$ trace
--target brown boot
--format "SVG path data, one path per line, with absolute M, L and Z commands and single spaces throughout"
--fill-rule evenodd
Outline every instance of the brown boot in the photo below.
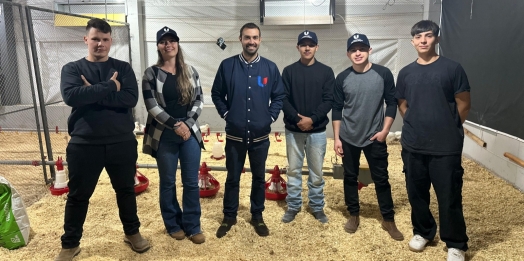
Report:
M 359 216 L 350 216 L 347 221 L 347 222 L 344 227 L 345 231 L 349 233 L 355 233 L 359 225 Z
M 169 234 L 171 237 L 177 240 L 181 240 L 185 239 L 186 235 L 185 237 L 185 232 L 182 230 L 178 230 L 180 231 Z
M 73 260 L 74 257 L 80 253 L 80 247 L 76 246 L 78 247 L 68 249 L 62 248 L 59 254 L 55 259 L 55 261 L 69 261 Z
M 404 237 L 402 233 L 398 230 L 394 221 L 383 221 L 381 225 L 384 230 L 388 232 L 392 239 L 393 238 L 395 240 L 400 241 L 404 240 Z
M 196 234 L 188 238 L 195 244 L 201 244 L 205 242 L 205 235 L 203 233 L 199 233 L 197 234 Z
M 150 246 L 149 242 L 138 233 L 137 233 L 133 235 L 126 235 L 123 241 L 131 246 L 132 250 L 138 253 L 143 253 L 149 250 Z

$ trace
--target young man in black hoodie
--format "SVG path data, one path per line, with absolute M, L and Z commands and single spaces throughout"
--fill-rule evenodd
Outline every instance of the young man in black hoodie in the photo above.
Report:
M 73 108 L 68 120 L 68 131 L 71 138 L 66 151 L 69 174 L 69 192 L 65 209 L 64 228 L 65 232 L 61 238 L 63 248 L 55 260 L 70 260 L 80 252 L 79 246 L 90 198 L 93 193 L 102 170 L 105 167 L 115 191 L 119 212 L 125 235 L 124 240 L 135 251 L 141 253 L 149 250 L 149 242 L 139 234 L 140 223 L 137 214 L 137 208 L 134 190 L 134 176 L 136 172 L 137 142 L 133 132 L 134 127 L 132 111 L 138 100 L 138 88 L 135 75 L 129 63 L 111 58 L 108 55 L 112 42 L 110 24 L 100 19 L 91 19 L 87 24 L 84 41 L 88 48 L 88 54 L 85 58 L 66 64 L 61 70 L 61 92 L 64 102 Z
M 324 184 L 322 168 L 326 149 L 326 126 L 329 121 L 327 114 L 332 108 L 334 84 L 335 80 L 333 70 L 315 59 L 315 54 L 318 49 L 318 38 L 314 32 L 306 30 L 298 36 L 297 48 L 300 54 L 300 60 L 284 68 L 283 73 L 283 78 L 286 94 L 283 107 L 286 138 L 287 157 L 289 166 L 287 173 L 288 180 L 286 201 L 289 207 L 282 218 L 282 222 L 290 223 L 302 208 L 302 170 L 305 154 L 309 171 L 307 186 L 308 190 L 309 205 L 315 218 L 322 223 L 327 223 L 328 219 L 323 210 L 324 206 L 324 195 L 323 190 Z

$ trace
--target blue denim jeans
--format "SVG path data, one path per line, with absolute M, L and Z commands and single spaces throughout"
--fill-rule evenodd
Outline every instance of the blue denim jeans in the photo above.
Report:
M 159 145 L 156 158 L 159 172 L 160 182 L 159 190 L 161 214 L 168 234 L 183 230 L 189 236 L 196 234 L 201 233 L 200 221 L 201 211 L 198 182 L 198 176 L 201 154 L 201 149 L 196 139 L 193 134 L 186 142 L 178 135 L 174 131 L 166 129 L 162 134 Z M 181 209 L 177 199 L 175 182 L 176 182 L 177 163 L 180 159 L 181 176 L 183 187 L 183 193 L 182 202 L 183 210 Z
M 289 166 L 287 172 L 288 181 L 287 182 L 287 194 L 286 201 L 288 205 L 288 210 L 300 211 L 302 204 L 302 170 L 305 154 L 309 172 L 307 185 L 308 189 L 309 206 L 313 212 L 322 211 L 325 203 L 323 190 L 325 182 L 324 183 L 322 168 L 326 150 L 326 131 L 317 133 L 302 133 L 285 130 L 287 157 Z
M 240 177 L 246 158 L 246 153 L 249 157 L 252 178 L 250 201 L 251 205 L 250 210 L 253 219 L 262 218 L 262 213 L 265 208 L 265 165 L 268 153 L 270 143 L 269 139 L 258 142 L 254 142 L 250 144 L 226 139 L 225 149 L 227 174 L 223 203 L 223 208 L 224 217 L 229 218 L 236 218 L 239 206 L 239 201 Z

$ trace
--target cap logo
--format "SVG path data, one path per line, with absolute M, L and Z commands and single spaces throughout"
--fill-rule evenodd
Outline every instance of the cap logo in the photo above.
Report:
M 359 37 L 359 35 L 357 34 L 353 36 L 355 38 L 353 39 L 358 39 Z
M 309 31 L 305 31 L 304 34 L 305 35 L 309 35 Z
M 168 32 L 169 30 L 170 29 L 166 27 L 165 29 L 164 27 L 164 32 Z

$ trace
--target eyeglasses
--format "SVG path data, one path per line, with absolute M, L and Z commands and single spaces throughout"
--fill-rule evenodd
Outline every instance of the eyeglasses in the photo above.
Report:
M 301 48 L 308 47 L 313 48 L 317 46 L 316 44 L 311 43 L 309 44 L 300 44 L 299 47 L 303 47 Z
M 165 45 L 169 44 L 167 43 L 173 44 L 177 42 L 175 39 L 171 39 L 167 40 L 162 40 L 158 42 L 158 44 Z

